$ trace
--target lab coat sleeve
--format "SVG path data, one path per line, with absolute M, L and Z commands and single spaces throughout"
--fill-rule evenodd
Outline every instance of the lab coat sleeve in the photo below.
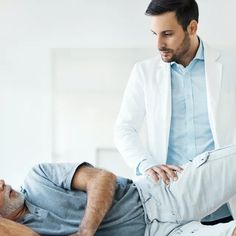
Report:
M 145 118 L 146 111 L 145 102 L 145 94 L 144 92 L 145 88 L 144 77 L 143 73 L 138 64 L 136 64 L 133 69 L 126 88 L 120 110 L 114 129 L 114 138 L 115 144 L 117 148 L 129 166 L 135 169 L 137 175 L 143 174 L 145 170 L 155 165 L 156 164 L 152 157 L 149 153 L 144 147 L 140 139 L 139 133 Z M 142 164 L 142 169 L 138 167 Z

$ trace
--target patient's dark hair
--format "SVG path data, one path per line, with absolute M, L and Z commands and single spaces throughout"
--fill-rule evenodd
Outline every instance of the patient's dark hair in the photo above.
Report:
M 177 20 L 182 27 L 186 32 L 187 28 L 187 27 L 191 21 L 192 20 L 196 20 L 198 23 L 199 13 L 198 6 L 195 0 L 152 0 L 149 5 L 145 13 L 146 15 L 151 16 L 160 15 L 167 12 L 175 12 Z

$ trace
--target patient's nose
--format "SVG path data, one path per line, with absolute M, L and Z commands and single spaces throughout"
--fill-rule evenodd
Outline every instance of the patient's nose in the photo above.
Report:
M 5 181 L 1 179 L 0 182 L 0 191 L 2 191 L 4 189 Z

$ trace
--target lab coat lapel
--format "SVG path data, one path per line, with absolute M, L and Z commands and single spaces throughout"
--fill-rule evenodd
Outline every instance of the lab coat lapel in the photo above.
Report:
M 214 139 L 215 141 L 216 139 L 216 127 L 218 106 L 220 94 L 222 75 L 222 64 L 216 60 L 220 57 L 220 53 L 210 48 L 205 44 L 204 43 L 204 47 L 205 69 L 206 84 L 207 92 L 207 96 L 208 112 L 210 124 L 212 131 Z

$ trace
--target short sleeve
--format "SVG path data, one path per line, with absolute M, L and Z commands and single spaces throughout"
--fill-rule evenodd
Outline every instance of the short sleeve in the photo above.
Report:
M 62 188 L 66 190 L 71 190 L 71 183 L 76 170 L 82 166 L 88 166 L 93 167 L 92 165 L 86 162 L 82 162 L 84 163 L 45 163 L 39 164 L 33 167 L 26 178 L 25 182 L 31 183 L 29 182 L 33 181 L 38 182 L 43 182 L 48 185 L 52 184 L 58 187 Z

